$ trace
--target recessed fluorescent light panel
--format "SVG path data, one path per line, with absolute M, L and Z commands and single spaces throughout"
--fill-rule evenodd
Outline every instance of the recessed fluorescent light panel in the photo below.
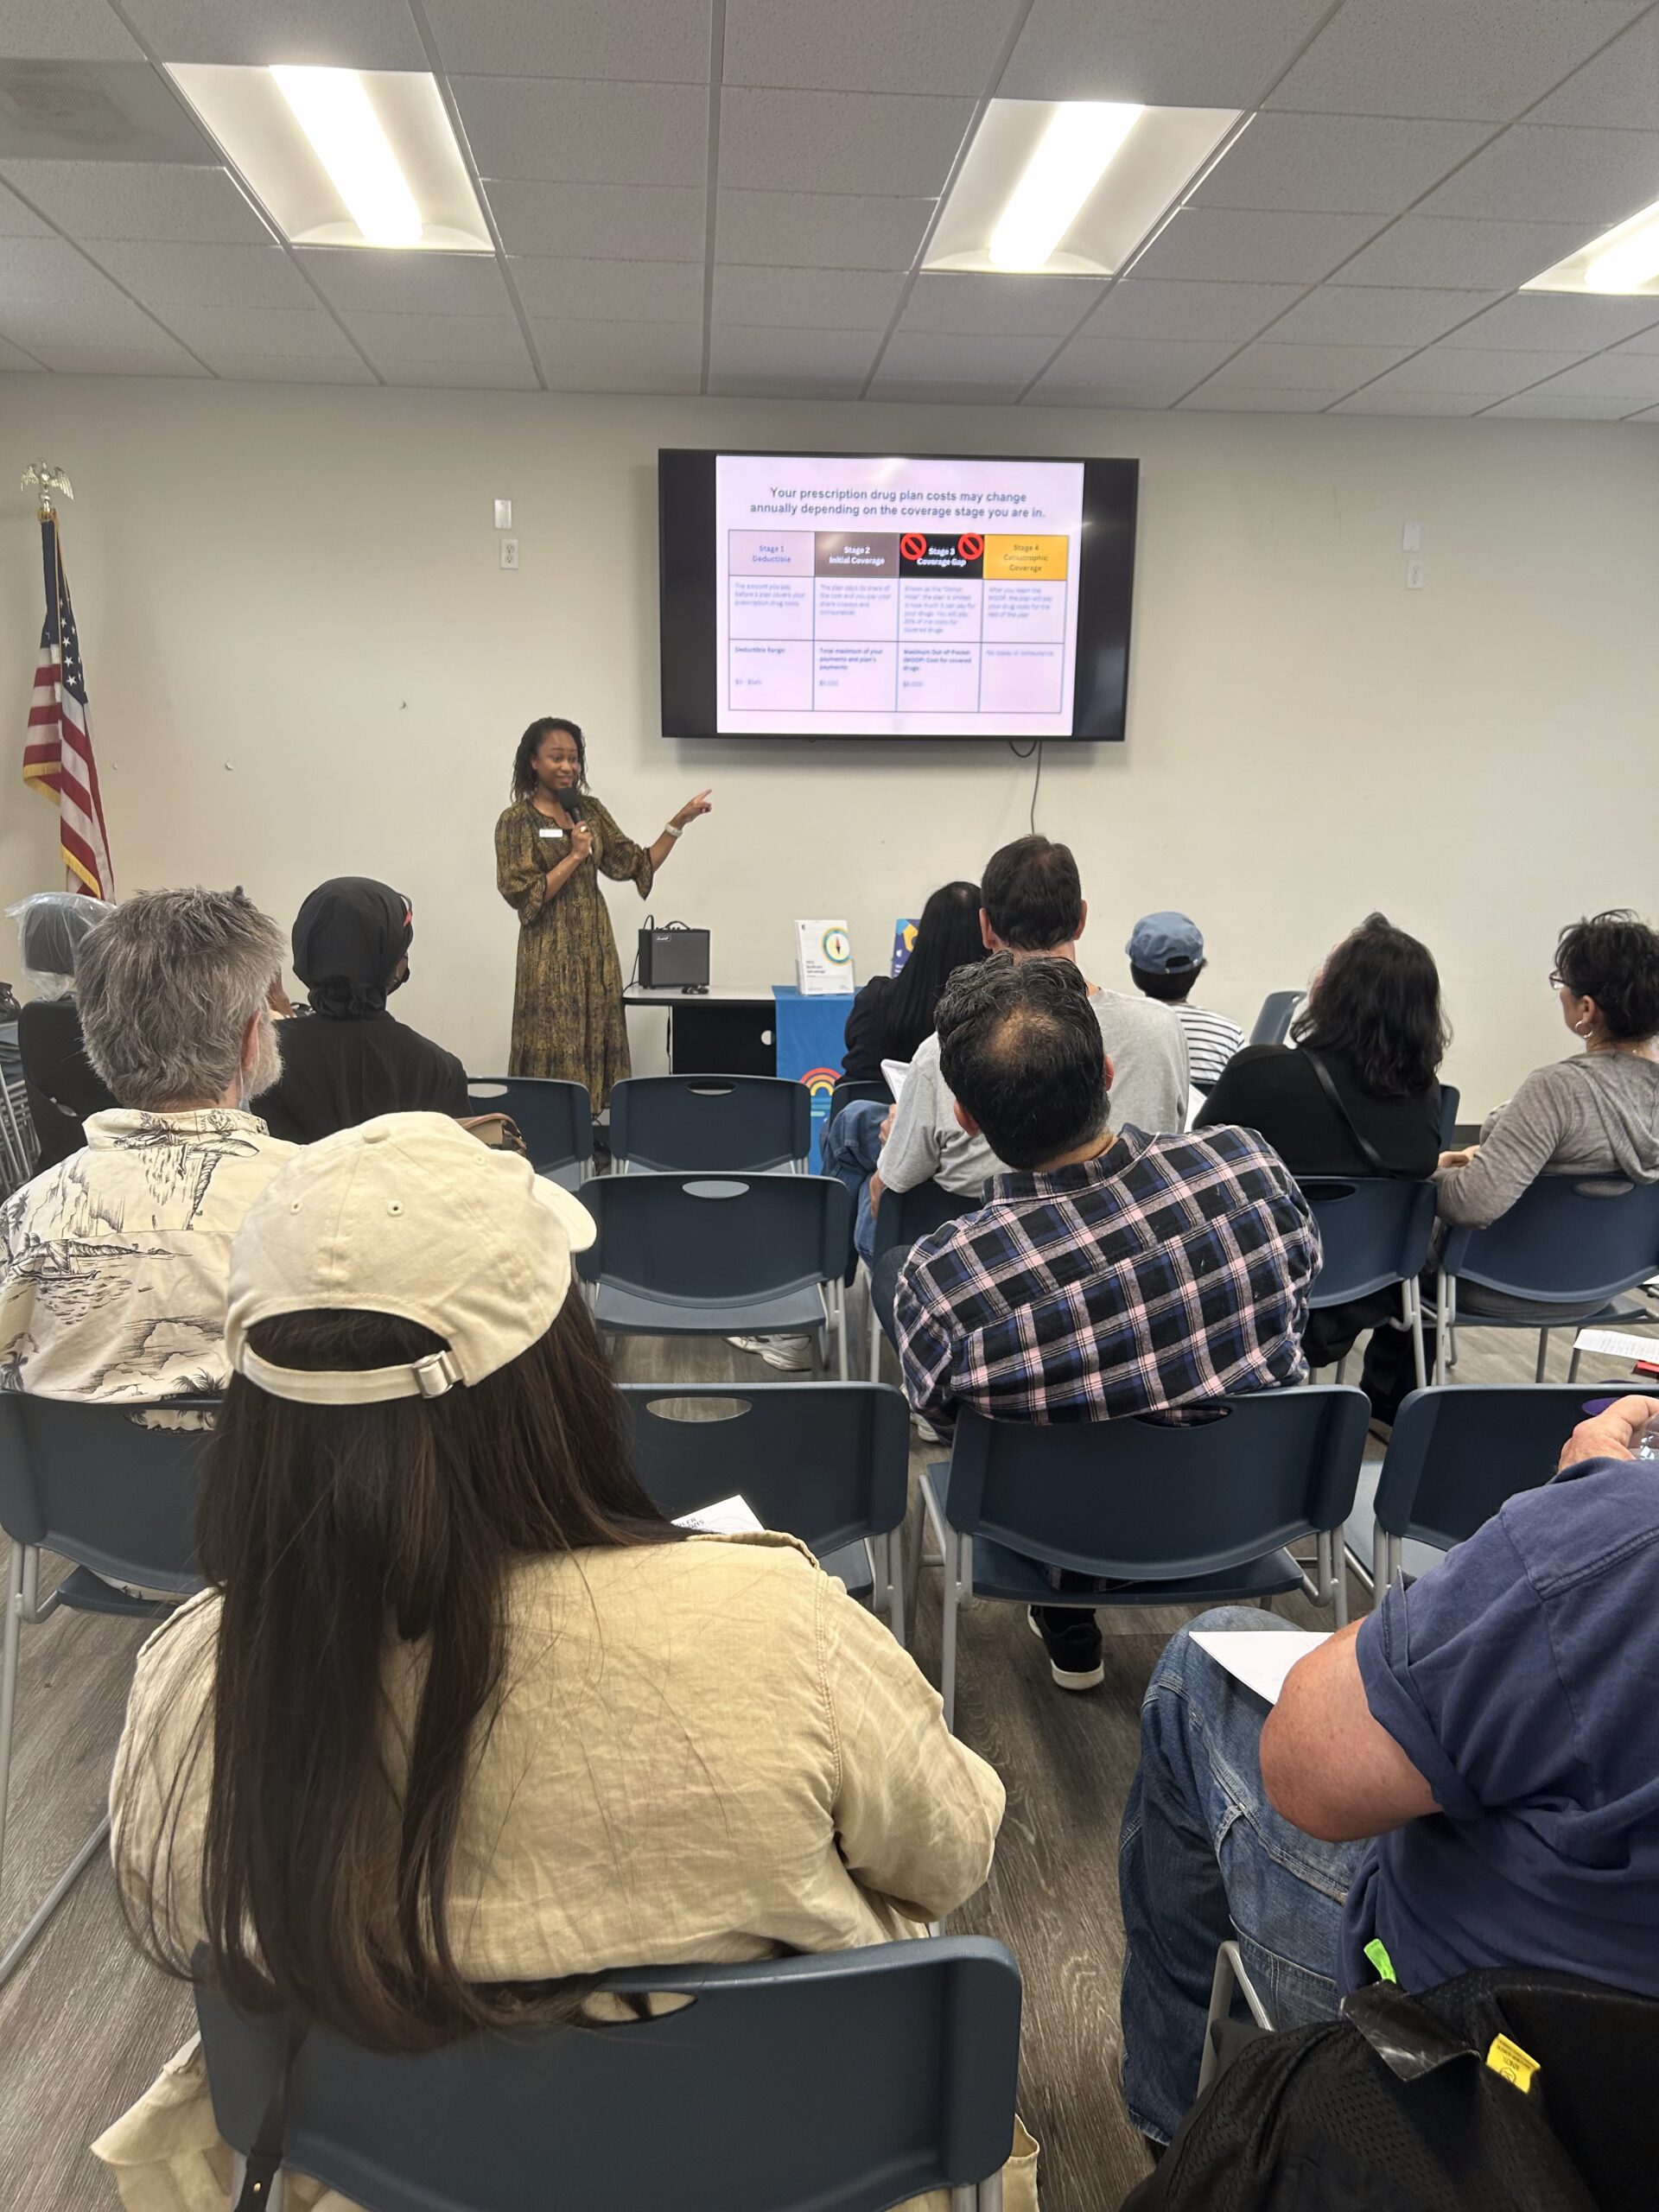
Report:
M 1607 296 L 1659 296 L 1659 202 L 1656 202 L 1529 282 L 1522 289 L 1576 292 Z
M 924 265 L 932 270 L 1104 277 L 1115 272 L 1210 164 L 1241 119 L 1241 111 L 1143 106 L 1127 103 L 993 100 L 942 210 Z
M 435 80 L 429 74 L 302 67 L 254 67 L 171 64 L 168 73 L 247 185 L 288 238 L 295 244 L 389 250 L 493 252 L 493 240 Z

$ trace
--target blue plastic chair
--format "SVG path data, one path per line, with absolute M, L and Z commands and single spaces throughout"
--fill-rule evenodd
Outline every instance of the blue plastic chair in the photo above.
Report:
M 512 1117 L 524 1139 L 529 1157 L 536 1172 L 574 1192 L 593 1171 L 594 1148 L 590 1096 L 584 1085 L 561 1080 L 510 1076 L 480 1077 L 468 1081 L 468 1096 L 485 1112 L 505 1112 Z
M 1449 1548 L 1465 1540 L 1495 1515 L 1506 1499 L 1542 1484 L 1554 1473 L 1561 1447 L 1594 1399 L 1586 1386 L 1436 1386 L 1412 1392 L 1401 1405 L 1381 1466 L 1363 1469 L 1356 1506 L 1345 1532 L 1349 1559 L 1377 1593 L 1403 1568 L 1414 1575 L 1427 1571 Z
M 849 1104 L 861 1101 L 879 1103 L 887 1108 L 895 1103 L 886 1082 L 883 1078 L 849 1078 L 842 1077 L 833 1088 L 825 1122 L 826 1128 Z
M 1420 1278 L 1428 1261 L 1435 1216 L 1436 1191 L 1433 1184 L 1378 1179 L 1306 1178 L 1300 1185 L 1321 1234 L 1323 1262 L 1308 1298 L 1311 1310 L 1337 1306 L 1397 1285 L 1401 1293 L 1401 1327 L 1411 1335 L 1418 1388 L 1427 1382 Z M 1337 1380 L 1343 1381 L 1345 1362 L 1338 1365 Z
M 600 1986 L 628 1998 L 671 1993 L 693 2000 L 673 2012 L 621 2024 L 480 2035 L 418 2056 L 378 2054 L 314 2027 L 288 2066 L 282 2143 L 285 2164 L 379 2212 L 646 2212 L 652 2208 L 721 2208 L 721 2212 L 878 2212 L 935 2188 L 953 2190 L 952 2207 L 996 2212 L 1014 2133 L 1021 2001 L 1018 1965 L 1001 1945 L 981 1937 L 945 1937 L 739 1965 L 634 1968 L 607 1976 Z M 195 1999 L 217 2128 L 242 2165 L 283 2082 L 290 2036 L 285 2015 L 239 2016 L 199 1982 Z
M 1265 999 L 1251 1031 L 1249 1039 L 1250 1044 L 1281 1044 L 1285 1042 L 1297 1007 L 1306 994 L 1301 990 L 1272 992 Z
M 59 1609 L 144 1619 L 163 1617 L 170 1604 L 133 1597 L 123 1584 L 181 1598 L 202 1587 L 195 1560 L 194 1523 L 207 1434 L 201 1430 L 147 1427 L 133 1417 L 147 1410 L 141 1403 L 94 1404 L 0 1392 L 0 1525 L 10 1540 L 10 1565 L 0 1672 L 0 1864 L 3 1867 L 22 1627 L 42 1623 Z M 106 1814 L 0 1960 L 0 1986 L 8 1980 L 110 1831 Z M 70 1560 L 70 1573 L 45 1597 L 39 1589 L 42 1551 Z M 216 1413 L 218 1400 L 166 1400 L 167 1412 Z
M 738 1493 L 766 1527 L 798 1536 L 852 1592 L 872 1592 L 874 1604 L 887 1606 L 895 1637 L 906 1637 L 902 1535 L 908 1496 L 908 1409 L 901 1393 L 889 1387 L 855 1382 L 737 1386 L 727 1383 L 626 1385 L 621 1393 L 631 1429 L 635 1468 L 644 1488 L 665 1516 L 675 1519 Z
M 613 1160 L 622 1171 L 763 1173 L 780 1169 L 804 1172 L 810 1145 L 810 1097 L 804 1084 L 775 1077 L 697 1074 L 627 1078 L 615 1085 L 610 1098 L 610 1144 Z
M 836 1332 L 841 1378 L 849 1374 L 843 1281 L 851 1255 L 851 1205 L 846 1188 L 832 1177 L 757 1174 L 748 1177 L 655 1173 L 594 1177 L 578 1192 L 598 1222 L 598 1242 L 578 1259 L 579 1273 L 592 1287 L 592 1312 L 598 1329 L 611 1335 L 681 1336 Z
M 1620 1301 L 1620 1294 L 1659 1274 L 1659 1181 L 1597 1196 L 1594 1178 L 1544 1174 L 1496 1222 L 1484 1229 L 1452 1228 L 1440 1258 L 1435 1319 L 1437 1382 L 1446 1379 L 1449 1332 L 1473 1328 L 1536 1330 L 1540 1338 L 1535 1381 L 1545 1381 L 1550 1335 L 1554 1329 L 1649 1323 L 1656 1318 L 1650 1307 Z M 1560 1320 L 1495 1316 L 1463 1307 L 1459 1292 L 1465 1284 L 1571 1310 Z M 1569 1382 L 1577 1376 L 1577 1353 L 1569 1366 Z
M 1345 1580 L 1339 1545 L 1354 1500 L 1370 1408 L 1363 1391 L 1319 1385 L 1207 1401 L 1178 1422 L 1165 1414 L 1052 1425 L 988 1421 L 967 1408 L 959 1413 L 950 1464 L 926 1470 L 924 1501 L 944 1556 L 943 1693 L 947 1725 L 953 1725 L 958 1607 L 969 1597 L 1049 1606 L 1193 1605 L 1265 1599 L 1297 1588 L 1346 1621 Z M 1056 1593 L 1043 1570 L 1049 1565 L 1125 1582 L 1126 1588 Z M 1316 1575 L 1310 1579 L 1287 1547 L 1312 1536 L 1317 1540 Z
M 968 1197 L 950 1192 L 931 1179 L 905 1192 L 884 1189 L 874 1216 L 872 1265 L 897 1245 L 909 1250 L 919 1239 L 953 1219 L 980 1211 L 984 1204 L 983 1196 Z M 880 1381 L 882 1335 L 873 1299 L 869 1320 L 869 1378 L 873 1382 Z
M 1441 1087 L 1440 1136 L 1442 1151 L 1452 1148 L 1460 1103 L 1460 1092 L 1457 1087 L 1442 1084 Z

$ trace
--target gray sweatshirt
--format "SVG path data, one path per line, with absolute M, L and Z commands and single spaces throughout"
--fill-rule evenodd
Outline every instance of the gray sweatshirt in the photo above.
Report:
M 1486 1227 L 1508 1211 L 1535 1179 L 1542 1173 L 1604 1177 L 1620 1184 L 1647 1183 L 1659 1179 L 1659 1064 L 1624 1053 L 1583 1054 L 1534 1071 L 1524 1078 L 1512 1099 L 1490 1114 L 1482 1128 L 1480 1150 L 1468 1165 L 1438 1172 L 1438 1213 L 1443 1220 L 1462 1226 Z

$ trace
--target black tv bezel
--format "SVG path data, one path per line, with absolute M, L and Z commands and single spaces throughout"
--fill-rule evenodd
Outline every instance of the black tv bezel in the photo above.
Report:
M 663 737 L 678 741 L 743 744 L 1117 744 L 1126 742 L 1140 470 L 1139 457 L 1062 454 L 907 453 L 721 446 L 658 449 L 659 688 Z M 715 461 L 721 456 L 805 460 L 896 458 L 934 461 L 1081 464 L 1084 469 L 1084 517 L 1109 513 L 1116 528 L 1083 532 L 1071 730 L 1065 734 L 1014 732 L 722 732 L 717 728 L 717 628 L 715 600 Z M 1084 696 L 1084 647 L 1097 654 L 1121 649 L 1122 681 L 1102 708 L 1091 712 Z M 671 489 L 677 528 L 670 529 Z

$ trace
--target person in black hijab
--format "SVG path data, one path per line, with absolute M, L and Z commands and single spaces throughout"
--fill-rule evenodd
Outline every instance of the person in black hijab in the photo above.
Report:
M 73 983 L 79 948 L 87 932 L 114 911 L 111 905 L 82 893 L 52 892 L 35 894 L 7 911 L 17 918 L 23 973 L 34 995 L 21 1010 L 15 1034 L 25 1092 L 38 1143 L 35 1173 L 58 1164 L 82 1147 L 86 1117 L 115 1108 L 117 1102 L 86 1058 Z
M 274 1135 L 307 1144 L 390 1111 L 434 1111 L 464 1118 L 469 1111 L 466 1072 L 459 1059 L 389 1015 L 386 998 L 408 978 L 413 912 L 404 896 L 369 878 L 340 878 L 323 883 L 306 899 L 296 918 L 292 938 L 294 969 L 308 993 L 311 1014 L 276 1025 L 283 1066 L 282 1082 L 259 1097 L 257 1109 Z

